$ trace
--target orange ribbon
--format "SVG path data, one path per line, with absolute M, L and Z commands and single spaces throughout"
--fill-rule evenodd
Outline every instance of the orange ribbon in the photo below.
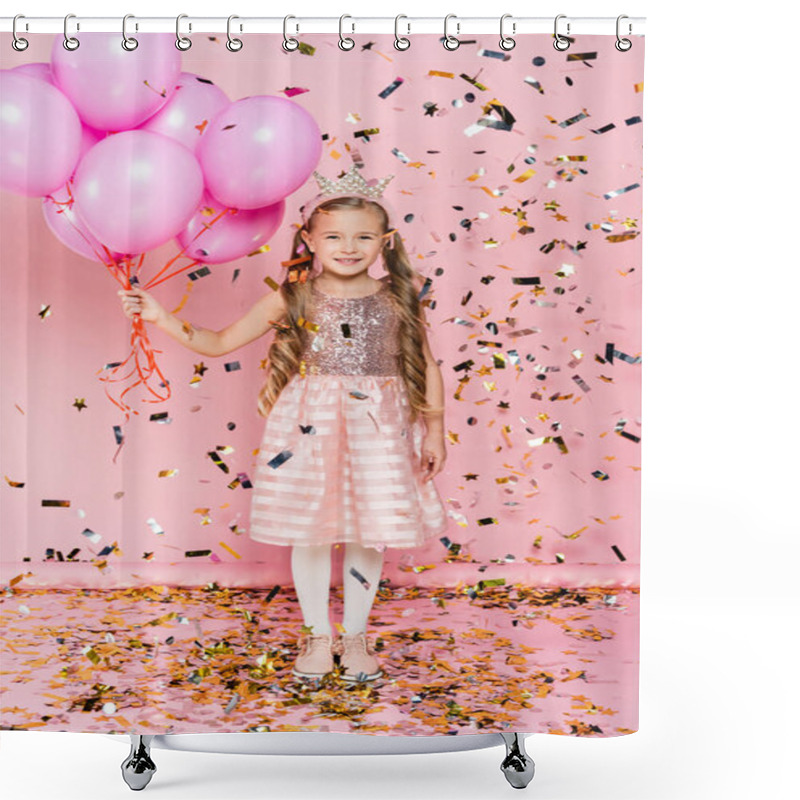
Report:
M 133 318 L 130 341 L 131 349 L 125 361 L 116 365 L 107 375 L 103 375 L 98 379 L 106 384 L 104 388 L 108 398 L 125 413 L 125 424 L 129 420 L 131 413 L 139 413 L 122 400 L 123 396 L 142 383 L 155 398 L 142 400 L 142 402 L 162 402 L 171 396 L 170 384 L 156 364 L 155 353 L 163 352 L 153 348 L 148 336 L 144 322 L 137 313 Z M 96 248 L 73 223 L 75 229 L 91 247 L 97 257 L 105 266 L 113 278 L 125 289 L 131 289 L 134 283 L 140 286 L 138 278 L 144 259 L 145 253 L 139 255 L 134 274 L 130 275 L 133 265 L 130 255 L 123 257 L 120 261 L 116 261 L 107 246 L 100 244 L 104 253 L 98 253 Z M 185 247 L 165 264 L 142 288 L 149 289 L 201 263 L 194 259 L 187 265 L 168 274 L 164 275 L 198 237 L 228 213 L 235 214 L 238 209 L 226 208 L 199 231 Z M 138 380 L 123 390 L 117 401 L 109 392 L 108 384 L 127 381 L 136 372 Z M 148 383 L 155 371 L 167 393 L 161 395 Z M 71 181 L 67 181 L 67 190 L 69 199 L 62 203 L 48 196 L 57 206 L 72 207 L 74 200 L 71 190 Z M 133 364 L 129 372 L 123 376 L 113 377 L 132 360 Z M 109 367 L 103 367 L 97 374 L 104 371 Z M 145 364 L 140 363 L 143 354 Z

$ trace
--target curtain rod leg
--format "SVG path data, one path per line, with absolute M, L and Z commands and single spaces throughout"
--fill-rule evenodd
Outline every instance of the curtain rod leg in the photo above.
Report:
M 156 766 L 150 755 L 150 746 L 153 736 L 147 735 L 130 734 L 131 748 L 129 755 L 123 762 L 121 766 L 123 779 L 130 788 L 137 791 L 145 788 L 156 771 Z
M 506 756 L 500 767 L 510 785 L 514 788 L 522 789 L 526 787 L 534 777 L 535 765 L 532 759 L 526 754 L 524 743 L 524 735 L 516 733 L 501 733 L 506 747 Z

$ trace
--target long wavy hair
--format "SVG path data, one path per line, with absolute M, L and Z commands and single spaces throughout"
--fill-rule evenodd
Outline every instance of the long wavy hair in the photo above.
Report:
M 396 231 L 393 248 L 389 248 L 389 237 L 385 235 L 382 250 L 384 262 L 391 279 L 390 297 L 399 319 L 399 371 L 406 388 L 410 406 L 409 422 L 414 423 L 420 414 L 440 412 L 444 409 L 431 407 L 426 401 L 426 362 L 423 350 L 423 323 L 420 316 L 421 306 L 413 279 L 418 274 L 412 267 L 400 235 Z M 287 310 L 283 325 L 276 326 L 274 339 L 269 349 L 265 365 L 267 377 L 258 397 L 258 413 L 266 418 L 283 388 L 299 370 L 301 355 L 308 340 L 309 332 L 298 320 L 306 317 L 306 308 L 311 306 L 310 281 L 317 277 L 322 271 L 308 269 L 306 281 L 290 281 L 288 276 L 279 287 Z M 305 226 L 298 227 L 294 236 L 289 263 L 300 262 L 307 255 L 310 263 L 311 256 L 301 235 L 304 229 L 311 233 L 319 211 L 373 209 L 380 217 L 383 233 L 387 234 L 391 229 L 386 210 L 377 202 L 356 196 L 349 196 L 322 202 L 315 208 Z

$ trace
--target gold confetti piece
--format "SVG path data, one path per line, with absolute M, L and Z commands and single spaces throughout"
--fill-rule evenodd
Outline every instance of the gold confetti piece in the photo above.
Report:
M 514 177 L 514 182 L 520 183 L 524 182 L 528 180 L 536 174 L 536 170 L 529 168 L 529 169 L 515 178 Z
M 241 558 L 241 555 L 236 552 L 225 543 L 221 541 L 218 544 L 236 558 L 239 559 Z
M 477 79 L 463 73 L 458 76 L 476 88 L 482 91 L 487 91 L 488 87 L 478 82 Z
M 226 474 L 230 472 L 230 468 L 222 460 L 218 455 L 216 451 L 208 451 L 207 454 L 214 464 L 220 468 Z
M 638 231 L 630 231 L 625 233 L 619 234 L 612 234 L 605 237 L 608 242 L 615 243 L 627 241 L 634 239 L 638 237 L 639 233 Z
M 179 473 L 179 469 L 168 469 L 166 470 L 162 470 L 157 473 L 158 477 L 173 477 Z
M 310 331 L 315 333 L 319 331 L 319 325 L 311 322 L 307 320 L 301 316 L 298 316 L 297 325 L 299 327 L 303 327 Z
M 586 51 L 588 52 L 580 53 L 576 52 L 567 54 L 566 62 L 570 62 L 577 61 L 586 62 L 597 58 L 597 52 L 591 51 Z

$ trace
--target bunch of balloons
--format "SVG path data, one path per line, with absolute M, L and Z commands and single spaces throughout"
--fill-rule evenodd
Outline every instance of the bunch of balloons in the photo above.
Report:
M 200 262 L 216 264 L 242 257 L 268 241 L 283 220 L 284 198 L 304 184 L 317 164 L 322 150 L 321 133 L 312 116 L 304 108 L 282 97 L 261 95 L 232 101 L 210 80 L 181 70 L 181 55 L 170 33 L 143 34 L 135 51 L 125 50 L 117 33 L 83 33 L 78 49 L 66 51 L 60 37 L 54 37 L 50 63 L 31 63 L 0 72 L 0 134 L 3 144 L 0 156 L 0 188 L 26 196 L 43 196 L 43 212 L 52 231 L 65 246 L 93 260 L 107 247 L 115 261 L 151 250 L 175 237 L 188 256 Z M 211 232 L 205 231 L 210 216 L 228 211 Z
M 209 79 L 181 71 L 181 54 L 171 33 L 140 35 L 136 50 L 123 49 L 119 34 L 90 33 L 81 35 L 78 49 L 65 50 L 61 37 L 54 37 L 49 63 L 29 63 L 0 73 L 0 188 L 21 195 L 42 197 L 42 208 L 49 229 L 68 248 L 89 259 L 102 261 L 125 289 L 134 281 L 146 289 L 200 263 L 221 264 L 254 252 L 271 238 L 284 218 L 285 198 L 305 183 L 320 160 L 322 135 L 312 115 L 286 98 L 265 95 L 251 96 L 232 101 Z M 192 263 L 160 279 L 174 259 L 146 284 L 130 273 L 134 260 L 174 238 Z M 133 350 L 141 344 L 153 369 L 152 351 L 141 320 L 134 320 Z M 142 382 L 148 383 L 132 350 Z

